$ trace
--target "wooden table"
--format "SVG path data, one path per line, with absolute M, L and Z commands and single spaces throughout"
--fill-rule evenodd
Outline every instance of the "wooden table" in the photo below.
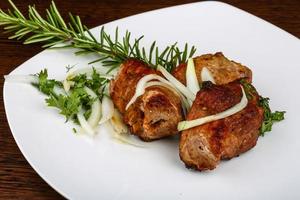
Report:
M 48 184 L 43 181 L 27 162 L 18 148 L 13 138 L 6 119 L 3 101 L 3 95 L 2 91 L 3 85 L 3 75 L 7 74 L 22 63 L 42 50 L 39 45 L 24 46 L 19 42 L 8 40 L 6 35 L 0 33 L 0 83 L 1 87 L 0 98 L 0 199 L 30 199 L 34 198 L 43 199 L 62 199 L 63 197 L 51 188 Z M 57 5 L 64 16 L 70 11 L 81 16 L 83 21 L 87 26 L 92 27 L 117 19 L 132 15 L 138 13 L 165 7 L 192 2 L 192 0 L 174 0 L 164 1 L 154 0 L 150 1 L 138 0 L 126 0 L 122 1 L 114 0 L 56 0 Z M 262 0 L 251 1 L 243 0 L 224 0 L 228 3 L 247 11 L 276 25 L 296 36 L 300 38 L 300 0 L 272 0 L 268 1 Z M 21 12 L 27 9 L 28 4 L 36 4 L 38 10 L 44 11 L 50 3 L 50 0 L 45 1 L 31 0 L 26 1 L 20 0 L 14 0 L 15 4 L 20 7 Z M 8 3 L 3 0 L 0 3 L 0 8 L 4 9 L 8 8 Z

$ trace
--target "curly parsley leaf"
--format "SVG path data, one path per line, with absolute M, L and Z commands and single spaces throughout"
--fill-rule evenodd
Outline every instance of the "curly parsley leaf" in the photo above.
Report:
M 284 120 L 284 114 L 287 112 L 283 111 L 278 111 L 272 112 L 269 105 L 269 98 L 265 98 L 261 96 L 259 96 L 259 104 L 264 110 L 264 120 L 260 129 L 260 135 L 264 136 L 265 132 L 268 132 L 272 130 L 272 127 L 275 122 L 278 122 Z
M 283 111 L 278 111 L 272 112 L 270 107 L 269 104 L 269 98 L 266 98 L 259 95 L 259 106 L 263 108 L 264 112 L 264 116 L 262 125 L 260 129 L 260 136 L 264 136 L 265 133 L 271 131 L 274 123 L 277 122 L 284 120 L 284 114 L 287 112 Z M 240 80 L 241 84 L 242 84 L 248 99 L 250 100 L 256 96 L 256 94 L 258 94 L 254 86 L 246 81 L 245 79 Z
M 99 73 L 93 68 L 93 72 L 90 78 L 88 78 L 86 74 L 80 74 L 68 80 L 74 82 L 74 88 L 81 88 L 85 86 L 93 90 L 99 97 L 101 99 L 103 95 L 103 90 L 100 89 L 106 88 L 105 87 L 109 81 L 108 79 L 101 77 Z
M 61 94 L 57 96 L 53 95 L 50 95 L 50 97 L 46 99 L 46 102 L 49 107 L 54 107 L 59 109 L 61 114 L 65 116 L 67 122 L 70 118 L 71 119 L 76 123 L 78 124 L 78 121 L 76 115 L 79 111 L 81 107 L 84 107 L 86 111 L 86 115 L 85 117 L 87 118 L 90 116 L 87 113 L 90 113 L 91 106 L 95 99 L 91 98 L 83 89 L 77 89 L 73 91 L 68 95 L 61 95 Z
M 256 96 L 257 92 L 254 86 L 246 81 L 245 79 L 241 79 L 240 82 L 241 83 L 243 87 L 248 100 L 252 100 L 252 98 L 254 98 Z
M 59 109 L 61 114 L 65 116 L 67 121 L 71 118 L 75 122 L 77 122 L 74 117 L 79 112 L 80 104 L 81 106 L 80 97 L 75 93 L 73 94 L 69 95 L 71 96 L 61 95 L 61 94 L 57 96 L 51 95 L 46 100 L 47 105 L 50 107 L 54 107 Z
M 77 114 L 82 107 L 85 111 L 84 115 L 87 120 L 91 113 L 91 109 L 93 102 L 96 100 L 89 95 L 84 88 L 87 87 L 91 89 L 101 98 L 103 95 L 103 89 L 108 81 L 107 79 L 103 78 L 94 70 L 91 77 L 87 77 L 86 73 L 75 76 L 72 80 L 74 84 L 67 95 L 67 93 L 63 94 L 64 93 L 57 94 L 54 87 L 63 88 L 62 82 L 52 79 L 48 79 L 48 73 L 46 68 L 37 74 L 38 79 L 38 83 L 34 84 L 40 91 L 48 96 L 45 100 L 48 106 L 56 108 L 61 112 L 59 113 L 66 117 L 66 121 L 72 120 L 74 123 L 79 124 L 77 117 Z
M 54 88 L 55 86 L 62 87 L 62 83 L 53 79 L 48 79 L 48 72 L 46 68 L 39 73 L 35 75 L 38 77 L 38 84 L 32 84 L 36 87 L 43 93 L 47 95 L 54 94 Z

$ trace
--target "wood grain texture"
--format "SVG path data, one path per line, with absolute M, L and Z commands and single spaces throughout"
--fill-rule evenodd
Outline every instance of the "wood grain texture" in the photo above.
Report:
M 55 191 L 40 178 L 27 162 L 16 145 L 11 133 L 6 119 L 3 101 L 3 75 L 7 74 L 19 65 L 42 50 L 39 45 L 24 46 L 19 42 L 6 40 L 7 36 L 0 33 L 0 83 L 1 87 L 0 98 L 0 199 L 63 199 L 63 197 Z M 126 0 L 122 1 L 114 0 L 56 0 L 57 5 L 65 17 L 69 11 L 81 16 L 83 21 L 88 27 L 92 27 L 114 20 L 135 14 L 155 9 L 186 3 L 195 2 L 190 0 L 171 0 L 167 1 L 157 0 L 148 1 L 140 0 Z M 224 0 L 226 2 L 251 13 L 266 20 L 300 38 L 300 0 L 259 0 L 255 1 L 239 0 Z M 49 6 L 50 0 L 14 0 L 15 4 L 23 11 L 27 10 L 28 4 L 36 4 L 37 9 L 42 11 Z M 0 8 L 4 9 L 8 8 L 8 4 L 5 0 L 0 0 Z

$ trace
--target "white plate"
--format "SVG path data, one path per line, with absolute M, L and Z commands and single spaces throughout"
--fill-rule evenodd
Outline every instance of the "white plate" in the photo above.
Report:
M 63 117 L 59 116 L 56 111 L 45 107 L 44 97 L 32 86 L 4 83 L 4 97 L 7 116 L 11 130 L 18 145 L 27 160 L 42 178 L 65 197 L 76 199 L 219 199 L 300 199 L 300 167 L 299 154 L 300 150 L 299 123 L 299 115 L 300 111 L 299 98 L 300 85 L 297 79 L 300 73 L 299 59 L 300 43 L 297 38 L 258 18 L 243 11 L 223 3 L 215 2 L 202 2 L 153 11 L 118 20 L 104 25 L 111 33 L 117 25 L 121 31 L 130 30 L 134 36 L 145 35 L 144 45 L 148 45 L 154 40 L 163 47 L 176 41 L 183 47 L 185 41 L 196 46 L 198 55 L 210 52 L 222 51 L 226 56 L 250 67 L 254 75 L 254 83 L 260 93 L 271 98 L 272 109 L 287 110 L 286 120 L 274 126 L 273 131 L 260 138 L 255 148 L 237 158 L 221 163 L 216 170 L 208 172 L 198 172 L 186 169 L 178 156 L 177 140 L 163 140 L 145 144 L 147 148 L 138 148 L 118 143 L 111 139 L 106 129 L 100 128 L 99 136 L 95 142 L 88 142 L 72 133 L 72 123 L 65 124 Z M 47 49 L 26 62 L 13 71 L 12 74 L 28 74 L 35 73 L 46 67 L 55 78 L 63 78 L 66 64 L 84 66 L 95 57 L 83 57 L 74 56 L 71 50 L 56 51 Z M 94 29 L 94 33 L 99 32 L 99 27 Z

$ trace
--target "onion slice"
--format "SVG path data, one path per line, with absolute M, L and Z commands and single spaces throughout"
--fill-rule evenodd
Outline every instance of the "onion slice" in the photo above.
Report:
M 244 90 L 242 86 L 241 87 L 243 96 L 240 102 L 234 106 L 222 112 L 212 115 L 200 118 L 194 120 L 186 121 L 182 121 L 178 123 L 178 131 L 182 131 L 188 129 L 207 123 L 221 119 L 225 118 L 234 114 L 240 111 L 246 107 L 248 103 L 248 101 Z
M 82 108 L 79 112 L 78 114 L 77 112 L 77 117 L 81 127 L 84 131 L 86 133 L 91 136 L 94 136 L 95 135 L 95 131 L 94 130 L 91 126 L 87 121 L 84 116 L 84 112 Z
M 99 124 L 103 124 L 104 123 L 113 117 L 114 111 L 114 105 L 111 99 L 108 97 L 104 95 L 102 99 L 102 116 L 100 122 L 99 120 Z
M 68 81 L 66 78 L 63 82 L 63 87 L 66 93 L 68 93 L 72 86 L 74 86 L 75 83 L 72 81 Z
M 110 122 L 114 131 L 113 138 L 117 140 L 122 143 L 138 147 L 144 147 L 143 145 L 138 143 L 139 142 L 132 141 L 129 134 L 129 130 L 127 126 L 123 122 L 121 114 L 119 113 L 117 109 L 114 109 L 114 112 L 112 117 L 110 120 Z
M 186 96 L 188 100 L 193 101 L 196 97 L 196 95 L 188 88 L 183 84 L 179 81 L 173 76 L 164 68 L 162 66 L 158 65 L 157 70 L 161 72 L 167 80 L 171 82 L 178 90 Z
M 113 115 L 111 119 L 110 118 L 110 123 L 111 123 L 115 132 L 120 135 L 123 134 L 127 134 L 129 133 L 129 129 L 128 128 L 123 122 L 122 117 L 118 110 L 116 109 L 114 109 Z
M 190 105 L 186 98 L 177 90 L 173 87 L 172 87 L 169 85 L 165 83 L 157 81 L 150 81 L 152 82 L 148 82 L 145 87 L 146 88 L 153 86 L 160 86 L 168 88 L 170 90 L 177 95 L 178 95 L 181 101 L 182 109 L 184 113 L 184 115 L 185 117 L 187 113 L 185 112 L 190 109 Z
M 136 86 L 136 90 L 134 95 L 131 99 L 126 106 L 126 111 L 130 106 L 130 105 L 134 103 L 138 97 L 145 93 L 145 87 L 148 81 L 153 80 L 159 80 L 159 81 L 171 86 L 172 88 L 173 86 L 173 85 L 165 79 L 162 77 L 158 75 L 154 74 L 150 74 L 145 76 L 140 79 Z
M 4 76 L 5 80 L 5 81 L 13 83 L 20 83 L 33 84 L 31 83 L 38 84 L 39 82 L 39 80 L 37 76 L 31 75 L 6 75 Z
M 201 78 L 202 82 L 207 81 L 209 81 L 213 83 L 214 84 L 216 84 L 214 79 L 210 71 L 205 67 L 203 67 L 201 73 Z
M 195 96 L 197 93 L 200 89 L 199 84 L 195 70 L 195 66 L 194 63 L 193 58 L 189 58 L 187 63 L 186 74 L 186 84 L 187 86 Z
M 93 98 L 95 98 L 95 100 L 92 105 L 91 108 L 91 112 L 90 116 L 87 121 L 89 125 L 93 128 L 95 128 L 98 124 L 100 120 L 101 116 L 101 103 L 98 97 L 95 93 L 94 91 L 87 87 L 84 87 L 84 88 L 88 95 L 89 95 Z

